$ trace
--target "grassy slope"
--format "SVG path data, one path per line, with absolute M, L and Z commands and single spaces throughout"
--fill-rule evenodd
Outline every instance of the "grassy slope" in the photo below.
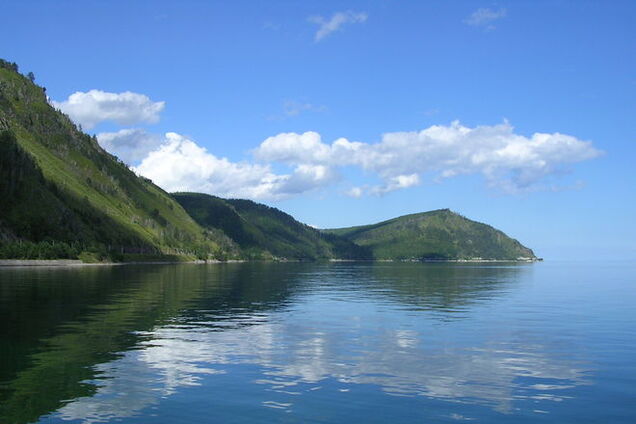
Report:
M 520 257 L 535 258 L 534 252 L 502 232 L 490 226 L 470 220 L 447 209 L 408 215 L 371 225 L 325 230 L 325 232 L 345 237 L 360 245 L 371 249 L 376 259 L 434 258 L 445 259 L 465 259 L 470 258 L 499 259 L 516 259 Z
M 222 233 L 205 231 L 166 193 L 147 179 L 138 177 L 116 158 L 101 149 L 94 138 L 83 133 L 66 116 L 49 105 L 44 90 L 23 76 L 5 67 L 0 67 L 0 131 L 5 131 L 2 140 L 5 148 L 20 156 L 11 145 L 16 140 L 18 148 L 29 155 L 19 163 L 3 162 L 3 173 L 24 174 L 12 191 L 12 198 L 5 202 L 0 217 L 0 240 L 21 239 L 39 241 L 46 238 L 89 245 L 97 245 L 119 251 L 134 253 L 157 253 L 183 255 L 224 255 L 236 248 Z M 8 193 L 7 182 L 2 181 L 2 187 Z M 22 166 L 22 169 L 9 169 L 13 166 Z
M 239 244 L 247 256 L 266 258 L 270 256 L 299 259 L 340 258 L 345 259 L 362 259 L 369 258 L 369 253 L 364 249 L 341 237 L 323 234 L 317 230 L 296 220 L 291 216 L 277 209 L 248 200 L 224 199 L 208 195 L 195 193 L 174 193 L 174 197 L 199 224 L 207 228 L 216 228 L 221 230 Z
M 46 243 L 45 256 L 74 257 L 83 249 L 96 248 L 104 251 L 152 255 L 161 254 L 223 258 L 228 256 L 306 258 L 368 258 L 370 249 L 376 258 L 467 258 L 476 257 L 506 259 L 534 256 L 531 250 L 492 227 L 466 219 L 447 210 L 410 215 L 372 225 L 319 232 L 277 209 L 246 200 L 226 200 L 206 195 L 176 194 L 177 201 L 147 179 L 138 177 L 116 158 L 101 149 L 94 138 L 85 134 L 72 123 L 69 118 L 49 105 L 44 90 L 0 61 L 0 218 L 0 257 L 19 257 L 25 251 L 6 249 L 25 240 L 39 243 L 27 257 L 42 257 L 42 243 Z

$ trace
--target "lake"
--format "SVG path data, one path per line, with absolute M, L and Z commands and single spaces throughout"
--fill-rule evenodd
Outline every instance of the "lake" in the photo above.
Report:
M 543 263 L 527 264 L 313 263 L 259 263 L 101 266 L 66 268 L 0 268 L 0 423 L 274 423 L 477 423 L 636 423 L 636 265 L 632 263 Z

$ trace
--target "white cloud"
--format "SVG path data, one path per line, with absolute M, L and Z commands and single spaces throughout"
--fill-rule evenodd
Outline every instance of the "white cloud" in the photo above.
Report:
M 330 167 L 323 165 L 299 164 L 291 174 L 278 175 L 274 173 L 268 165 L 253 164 L 242 162 L 238 163 L 232 162 L 225 158 L 219 158 L 185 137 L 176 133 L 167 133 L 163 142 L 159 148 L 149 153 L 133 170 L 139 174 L 151 179 L 167 191 L 193 191 L 207 193 L 225 197 L 236 197 L 256 199 L 280 199 L 312 190 L 330 183 L 337 177 Z
M 303 112 L 308 111 L 320 112 L 326 109 L 324 106 L 317 106 L 310 103 L 300 102 L 293 100 L 284 100 L 283 106 L 284 114 L 289 117 L 297 116 Z
M 275 195 L 287 197 L 285 196 L 300 194 L 321 187 L 325 186 L 337 180 L 339 176 L 329 166 L 319 165 L 301 164 L 296 167 L 291 175 L 283 177 L 284 179 L 282 183 L 276 190 Z
M 328 187 L 342 180 L 341 171 L 363 171 L 362 178 L 380 179 L 374 184 L 364 182 L 343 192 L 348 196 L 381 195 L 419 185 L 425 180 L 438 182 L 461 175 L 480 175 L 488 186 L 505 193 L 517 193 L 544 190 L 558 191 L 569 187 L 557 184 L 559 177 L 569 171 L 571 164 L 595 158 L 603 153 L 587 142 L 561 133 L 536 133 L 530 136 L 516 134 L 509 122 L 470 128 L 454 122 L 449 125 L 435 125 L 419 131 L 385 133 L 378 143 L 367 143 L 338 138 L 330 144 L 324 142 L 318 132 L 282 133 L 266 139 L 251 153 L 257 162 L 235 162 L 216 156 L 192 140 L 176 133 L 167 133 L 164 138 L 136 128 L 98 135 L 98 140 L 103 147 L 130 164 L 139 164 L 132 169 L 169 191 L 197 191 L 227 197 L 240 197 L 261 200 L 277 200 Z M 272 169 L 275 164 L 289 170 L 278 173 Z
M 496 28 L 492 23 L 497 20 L 501 19 L 505 17 L 507 13 L 506 9 L 502 8 L 497 10 L 486 8 L 480 8 L 475 11 L 467 18 L 463 22 L 472 26 L 485 28 L 487 30 L 492 30 Z
M 370 193 L 377 195 L 382 195 L 394 191 L 401 189 L 412 187 L 420 184 L 420 178 L 418 174 L 414 173 L 415 174 L 404 175 L 400 175 L 389 178 L 385 185 L 371 187 Z
M 296 117 L 305 112 L 323 112 L 328 109 L 324 106 L 315 105 L 311 103 L 294 100 L 290 99 L 283 100 L 282 108 L 282 112 L 278 115 L 271 115 L 266 119 L 273 120 L 279 120 Z
M 310 163 L 324 163 L 332 161 L 332 148 L 322 142 L 320 133 L 309 131 L 302 134 L 294 133 L 281 133 L 275 136 L 267 138 L 254 152 L 255 156 L 259 159 L 267 162 L 274 161 L 293 164 Z
M 52 104 L 70 116 L 72 120 L 87 129 L 92 128 L 99 123 L 105 121 L 113 121 L 121 125 L 131 125 L 139 123 L 155 123 L 159 121 L 159 115 L 165 107 L 165 101 L 154 102 L 145 95 L 131 92 L 113 93 L 96 90 L 91 90 L 87 92 L 76 92 L 70 95 L 67 100 L 60 102 L 53 101 Z
M 420 176 L 417 174 L 410 174 L 408 175 L 399 175 L 387 178 L 383 184 L 371 186 L 367 185 L 354 187 L 344 192 L 345 195 L 355 198 L 359 198 L 366 194 L 378 196 L 384 195 L 393 191 L 416 186 L 420 184 Z
M 298 133 L 282 133 L 267 139 L 253 152 L 256 158 L 268 162 L 278 162 L 296 166 L 307 164 L 333 167 L 356 166 L 375 173 L 385 181 L 384 185 L 371 188 L 369 192 L 379 194 L 420 184 L 420 175 L 427 173 L 432 174 L 439 180 L 460 175 L 481 174 L 489 185 L 510 193 L 540 189 L 542 182 L 563 172 L 569 164 L 597 157 L 602 153 L 587 142 L 568 135 L 557 133 L 536 133 L 529 137 L 515 134 L 512 126 L 507 122 L 497 125 L 468 128 L 455 121 L 450 126 L 432 126 L 421 131 L 385 133 L 379 143 L 372 144 L 350 141 L 341 137 L 331 144 L 322 143 L 320 134 L 314 132 Z M 357 195 L 359 191 L 351 191 L 349 195 Z
M 142 129 L 123 129 L 117 132 L 100 133 L 96 136 L 101 147 L 110 153 L 118 157 L 126 163 L 132 165 L 143 159 L 152 151 L 156 150 L 165 140 L 158 135 L 149 133 Z
M 364 192 L 364 188 L 362 187 L 352 187 L 351 189 L 347 190 L 344 194 L 350 197 L 357 198 L 359 198 L 363 196 Z
M 312 110 L 314 107 L 311 103 L 302 103 L 297 101 L 291 100 L 286 100 L 283 105 L 284 112 L 286 116 L 298 116 L 301 112 Z
M 309 18 L 309 21 L 320 26 L 319 27 L 314 38 L 317 43 L 327 36 L 334 32 L 339 30 L 343 25 L 353 23 L 362 23 L 366 21 L 368 17 L 367 13 L 361 12 L 345 11 L 335 13 L 328 19 L 321 16 L 313 16 Z

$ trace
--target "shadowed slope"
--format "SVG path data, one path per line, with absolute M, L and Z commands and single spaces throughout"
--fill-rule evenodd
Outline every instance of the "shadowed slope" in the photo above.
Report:
M 357 245 L 346 239 L 334 235 L 324 234 L 313 228 L 296 220 L 291 216 L 277 209 L 248 200 L 232 199 L 223 199 L 205 194 L 191 193 L 176 193 L 172 195 L 199 224 L 206 228 L 222 230 L 240 246 L 246 256 L 256 258 L 280 257 L 290 259 L 370 259 L 368 250 Z

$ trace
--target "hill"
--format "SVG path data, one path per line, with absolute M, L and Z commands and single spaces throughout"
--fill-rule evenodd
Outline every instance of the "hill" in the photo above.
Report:
M 516 260 L 520 258 L 537 259 L 532 250 L 525 247 L 502 232 L 488 225 L 470 220 L 447 209 L 407 215 L 371 225 L 324 230 L 327 233 L 342 236 L 364 247 L 370 248 L 375 259 L 472 259 L 476 258 L 504 260 Z
M 195 193 L 174 193 L 173 196 L 200 225 L 210 230 L 221 230 L 240 246 L 244 256 L 251 258 L 324 259 L 332 258 L 347 259 L 370 259 L 370 252 L 345 238 L 330 234 L 325 234 L 296 220 L 291 216 L 277 209 L 248 200 L 234 199 L 222 199 L 211 195 Z
M 372 225 L 320 231 L 301 223 L 280 210 L 248 200 L 224 199 L 204 194 L 188 193 L 168 194 L 149 180 L 134 174 L 124 163 L 101 148 L 94 136 L 87 135 L 64 114 L 50 105 L 44 88 L 35 84 L 31 73 L 28 78 L 19 73 L 17 65 L 0 59 L 0 258 L 80 258 L 86 261 L 158 259 L 162 260 L 243 258 L 252 259 L 468 259 L 472 258 L 499 259 L 535 258 L 532 251 L 490 226 L 469 220 L 447 209 L 405 216 Z
M 65 115 L 49 104 L 44 89 L 18 72 L 18 66 L 0 59 L 0 200 L 0 257 L 43 258 L 67 258 L 82 255 L 87 260 L 118 257 L 131 258 L 156 255 L 177 257 L 225 257 L 236 252 L 237 246 L 221 232 L 202 229 L 172 197 L 149 180 L 136 176 L 126 165 L 102 149 L 94 138 L 84 133 Z

